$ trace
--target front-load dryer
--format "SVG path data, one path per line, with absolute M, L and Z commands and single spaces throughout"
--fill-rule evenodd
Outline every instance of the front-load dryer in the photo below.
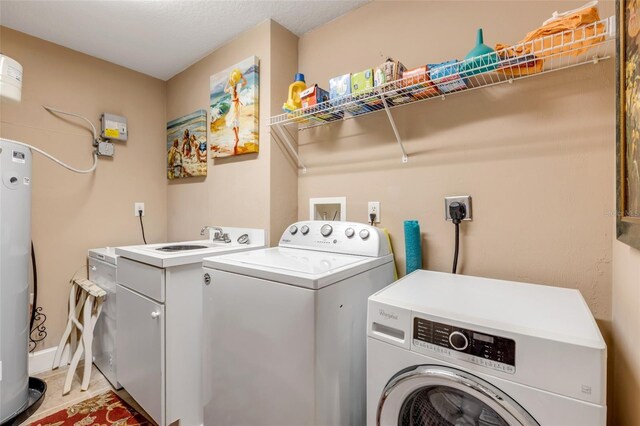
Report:
M 367 368 L 367 426 L 438 426 L 459 425 L 498 426 L 602 426 L 606 424 L 606 346 L 594 319 L 579 291 L 575 290 L 426 271 L 416 271 L 370 297 L 368 309 Z
M 277 247 L 204 259 L 203 303 L 204 353 L 204 425 L 280 426 L 363 426 L 366 416 L 366 313 L 368 297 L 394 281 L 394 264 L 386 234 L 374 227 L 358 223 L 309 221 L 292 224 L 284 233 Z

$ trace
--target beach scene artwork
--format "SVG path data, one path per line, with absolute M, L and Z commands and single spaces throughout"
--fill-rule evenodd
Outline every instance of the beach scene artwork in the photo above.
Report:
M 252 153 L 257 153 L 259 149 L 259 60 L 254 55 L 210 77 L 210 120 L 209 124 L 210 136 L 209 142 L 211 157 L 215 158 Z
M 207 115 L 206 110 L 202 109 L 168 122 L 167 125 L 167 175 L 168 179 L 174 179 L 207 175 Z

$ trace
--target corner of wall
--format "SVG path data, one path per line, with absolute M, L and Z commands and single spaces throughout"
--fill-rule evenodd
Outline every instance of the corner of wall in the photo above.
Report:
M 640 312 L 638 308 L 640 301 L 640 251 L 614 240 L 613 245 L 612 315 L 613 353 L 609 354 L 613 362 L 613 375 L 611 379 L 615 385 L 614 394 L 609 403 L 610 408 L 613 412 L 613 424 L 623 426 L 640 425 L 640 406 L 637 399 L 640 394 L 640 356 L 637 343 L 640 339 Z
M 298 172 L 297 165 L 284 144 L 270 132 L 270 185 L 271 189 L 270 198 L 270 245 L 276 245 L 281 234 L 288 225 L 297 220 L 298 210 Z M 281 105 L 287 95 L 288 87 L 298 69 L 298 37 L 275 21 L 271 20 L 270 45 L 271 60 L 270 81 L 271 100 L 270 105 L 270 115 L 275 115 L 281 112 Z M 297 132 L 291 132 L 294 140 L 294 148 L 297 149 Z

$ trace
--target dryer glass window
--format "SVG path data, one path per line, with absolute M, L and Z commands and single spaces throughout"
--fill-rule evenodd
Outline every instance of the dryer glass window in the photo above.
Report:
M 409 396 L 404 403 L 400 412 L 399 421 L 399 426 L 508 426 L 507 422 L 490 407 L 473 396 L 453 388 L 439 385 L 420 388 Z

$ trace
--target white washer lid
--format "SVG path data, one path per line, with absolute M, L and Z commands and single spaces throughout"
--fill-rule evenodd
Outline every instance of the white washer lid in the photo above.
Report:
M 579 290 L 524 283 L 422 270 L 418 270 L 371 296 L 371 300 L 409 309 L 416 313 L 422 313 L 505 331 L 599 348 L 605 348 L 605 343 L 593 316 Z
M 88 253 L 89 257 L 95 259 L 109 263 L 117 266 L 117 260 L 118 256 L 115 252 L 115 247 L 106 247 L 104 248 L 99 248 L 89 249 Z
M 276 247 L 203 259 L 204 267 L 270 280 L 312 289 L 318 289 L 333 283 L 357 274 L 392 260 L 392 255 L 377 258 L 331 253 L 311 250 Z

